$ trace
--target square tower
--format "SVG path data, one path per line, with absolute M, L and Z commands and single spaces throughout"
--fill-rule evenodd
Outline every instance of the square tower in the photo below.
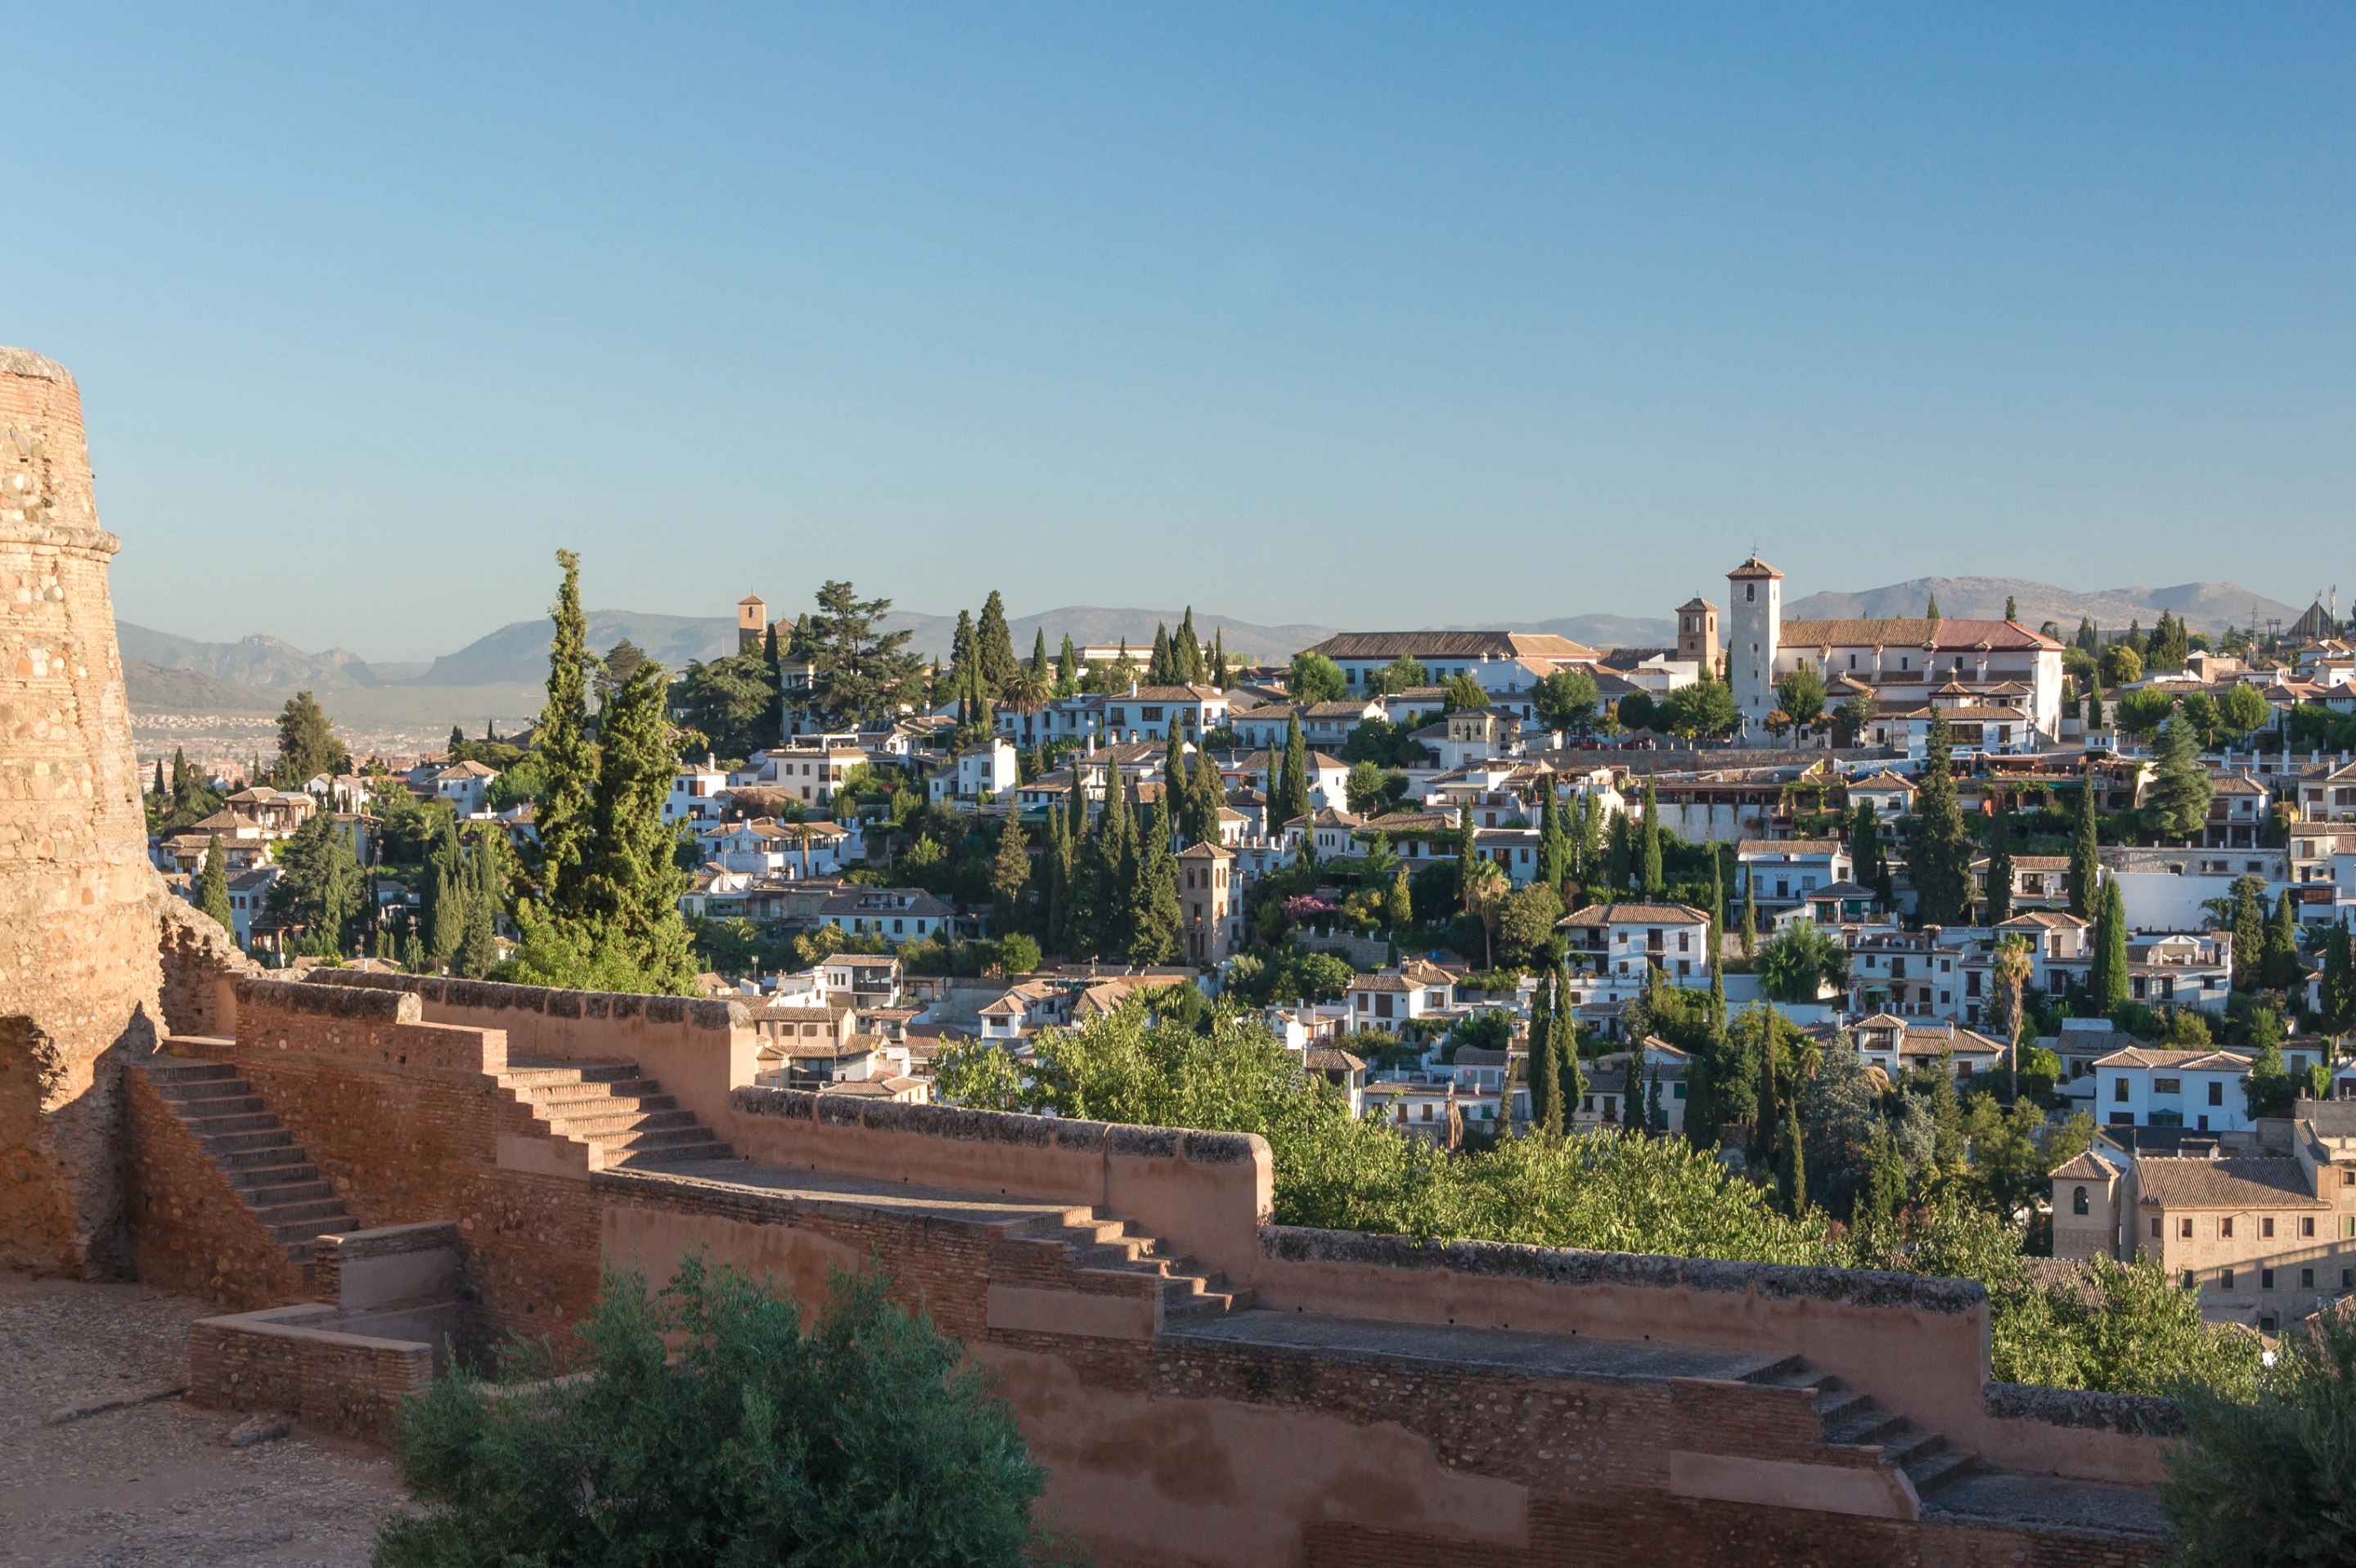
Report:
M 1764 720 L 1775 706 L 1774 687 L 1781 618 L 1780 587 L 1783 574 L 1753 554 L 1728 573 L 1730 592 L 1727 645 L 1730 680 L 1745 744 L 1762 743 L 1768 733 Z
M 755 594 L 748 594 L 738 603 L 738 652 L 759 652 L 765 647 L 767 624 L 765 602 Z
M 1706 677 L 1715 677 L 1719 652 L 1719 609 L 1697 596 L 1677 609 L 1677 633 L 1676 656 L 1679 661 L 1698 661 Z

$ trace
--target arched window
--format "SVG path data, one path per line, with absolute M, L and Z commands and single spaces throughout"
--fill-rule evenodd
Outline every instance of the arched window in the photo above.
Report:
M 2089 1199 L 2087 1189 L 2081 1186 L 2074 1189 L 2072 1200 L 2072 1212 L 2076 1215 L 2087 1215 L 2090 1211 Z

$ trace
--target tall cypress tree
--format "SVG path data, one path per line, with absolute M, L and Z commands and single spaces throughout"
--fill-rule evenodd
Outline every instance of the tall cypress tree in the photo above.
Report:
M 593 811 L 597 759 L 586 732 L 588 653 L 578 588 L 578 556 L 568 549 L 556 552 L 563 574 L 558 599 L 551 613 L 553 626 L 546 700 L 536 733 L 543 787 L 533 814 L 541 846 L 541 884 L 551 909 L 561 915 L 582 912 L 583 886 L 594 844 Z
M 594 811 L 594 854 L 583 889 L 589 919 L 583 923 L 596 946 L 616 948 L 631 961 L 642 985 L 658 993 L 690 994 L 696 973 L 678 899 L 686 879 L 674 861 L 675 833 L 661 813 L 677 771 L 666 707 L 667 683 L 662 667 L 649 660 L 632 674 L 613 699 L 601 721 L 598 777 Z
M 992 590 L 988 595 L 975 636 L 975 649 L 982 697 L 988 700 L 1002 696 L 1013 683 L 1019 668 L 1012 642 L 1011 630 L 1000 592 Z
M 1708 935 L 1709 961 L 1714 972 L 1723 953 L 1725 906 L 1722 880 L 1722 854 L 1719 847 L 1713 843 L 1710 853 L 1711 869 L 1711 884 L 1710 920 Z
M 2233 900 L 2232 982 L 2235 993 L 2247 994 L 2262 988 L 2265 959 L 2265 919 L 2262 905 L 2264 885 L 2256 876 L 2244 875 L 2233 886 Z
M 1207 683 L 1224 691 L 1229 683 L 1229 666 L 1224 645 L 1224 629 L 1215 630 Z
M 1157 622 L 1157 628 L 1144 681 L 1148 686 L 1167 686 L 1175 684 L 1175 676 L 1173 667 L 1171 640 L 1163 624 Z
M 1632 872 L 1632 835 L 1629 817 L 1624 811 L 1612 814 L 1605 859 L 1605 880 L 1609 889 L 1608 899 L 1615 902 L 1625 897 Z
M 2351 956 L 2351 937 L 2345 916 L 2333 924 L 2326 939 L 2319 1001 L 2320 1026 L 2327 1034 L 2338 1037 L 2356 1028 L 2356 956 Z
M 1069 634 L 1063 636 L 1055 665 L 1055 688 L 1058 696 L 1068 696 L 1076 691 L 1078 677 L 1078 663 L 1076 651 Z
M 1987 881 L 1985 923 L 1994 927 L 2011 918 L 2013 896 L 2012 816 L 2008 796 L 2000 788 L 1997 793 L 1996 810 L 1988 827 L 1989 851 Z
M 1746 960 L 1755 955 L 1759 935 L 1755 898 L 1755 875 L 1751 868 L 1745 867 L 1743 878 L 1742 923 L 1740 933 L 1740 947 Z
M 1183 839 L 1189 844 L 1194 842 L 1191 780 L 1179 725 L 1174 721 L 1170 724 L 1165 749 L 1163 797 L 1173 804 L 1174 824 Z
M 1541 780 L 1540 837 L 1538 849 L 1538 879 L 1541 884 L 1556 890 L 1560 896 L 1571 876 L 1571 844 L 1563 829 L 1552 779 L 1548 777 Z
M 1533 997 L 1528 1030 L 1531 1069 L 1531 1121 L 1534 1125 L 1549 1124 L 1547 1096 L 1557 1087 L 1553 1072 L 1541 1070 L 1540 1057 L 1551 1050 L 1551 1021 L 1557 1000 L 1553 971 L 1541 976 Z
M 1647 898 L 1659 898 L 1665 888 L 1662 845 L 1662 834 L 1655 781 L 1649 774 L 1646 779 L 1644 799 L 1644 817 L 1642 833 L 1642 885 Z
M 2088 978 L 2089 1000 L 2099 1014 L 2110 1015 L 2128 1000 L 2129 985 L 2126 943 L 2126 919 L 2118 883 L 2115 880 L 2104 885 L 2100 914 L 2096 923 Z
M 2145 804 L 2151 821 L 2161 835 L 2185 841 L 2204 830 L 2214 789 L 2200 756 L 2198 741 L 2179 708 L 2173 710 L 2162 727 L 2158 764 Z
M 1297 710 L 1289 719 L 1285 752 L 1281 797 L 1271 803 L 1278 820 L 1270 825 L 1272 832 L 1296 818 L 1307 818 L 1312 812 L 1312 800 L 1308 779 L 1307 752 Z
M 1776 1179 L 1779 1197 L 1785 1211 L 1796 1218 L 1804 1214 L 1807 1207 L 1806 1182 L 1798 1102 L 1798 1096 L 1793 1095 L 1785 1105 L 1783 1125 L 1776 1155 Z
M 210 837 L 201 873 L 198 909 L 215 921 L 234 941 L 235 924 L 228 891 L 226 858 L 222 840 L 218 833 Z
M 2294 904 L 2294 891 L 2287 888 L 2281 894 L 2265 937 L 2263 980 L 2265 988 L 2288 992 L 2299 984 L 2304 973 L 2297 953 L 2297 920 Z
M 1962 919 L 1970 891 L 1969 866 L 1973 845 L 1959 807 L 1950 762 L 1950 731 L 1942 711 L 1933 709 L 1926 761 L 1918 789 L 1917 812 L 1911 837 L 1909 863 L 1918 898 L 1918 916 L 1922 924 L 1953 925 Z
M 1870 799 L 1859 799 L 1852 816 L 1851 846 L 1856 879 L 1862 884 L 1873 889 L 1885 905 L 1895 908 L 1893 880 L 1876 809 Z
M 1171 641 L 1175 684 L 1201 684 L 1205 674 L 1202 649 L 1194 626 L 1192 609 L 1190 604 L 1185 611 L 1178 632 Z
M 782 738 L 786 730 L 785 710 L 786 701 L 783 677 L 783 659 L 776 622 L 766 626 L 764 647 L 764 657 L 769 688 L 776 695 L 773 718 L 776 738 Z
M 1034 630 L 1034 646 L 1030 664 L 1031 671 L 1038 679 L 1043 688 L 1052 689 L 1055 677 L 1048 658 L 1043 625 Z
M 1577 845 L 1577 874 L 1582 884 L 1594 882 L 1603 871 L 1602 828 L 1599 814 L 1601 808 L 1592 790 L 1582 794 Z
M 1197 750 L 1190 772 L 1189 787 L 1194 798 L 1193 813 L 1202 842 L 1219 842 L 1220 816 L 1226 805 L 1224 779 L 1219 768 L 1206 750 Z
M 2077 828 L 2071 853 L 2068 878 L 2070 912 L 2082 918 L 2094 917 L 2100 874 L 2094 802 L 2094 776 L 2090 766 L 2080 795 Z

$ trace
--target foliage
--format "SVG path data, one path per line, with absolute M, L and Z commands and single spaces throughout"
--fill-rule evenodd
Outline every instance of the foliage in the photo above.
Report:
M 2282 1339 L 2276 1364 L 2260 1378 L 2253 1401 L 2245 1403 L 2214 1379 L 2193 1378 L 2172 1389 L 2187 1423 L 2186 1441 L 2170 1445 L 2166 1456 L 2169 1474 L 2158 1498 L 2179 1563 L 2187 1568 L 2254 1568 L 2272 1564 L 2319 1564 L 2356 1561 L 2356 1317 L 2333 1309 L 2309 1318 Z
M 1599 691 L 1591 674 L 1575 667 L 1559 669 L 1541 678 L 1533 688 L 1533 708 L 1541 723 L 1550 731 L 1584 735 L 1592 730 L 1599 709 Z
M 2144 1255 L 2126 1264 L 2101 1256 L 2088 1260 L 2077 1280 L 2037 1287 L 2014 1277 L 1989 1282 L 1996 1307 L 1991 1363 L 1997 1381 L 2183 1398 L 2198 1388 L 2223 1400 L 2245 1401 L 2256 1392 L 2261 1345 L 2257 1338 L 2238 1326 L 2209 1324 L 2202 1319 L 2198 1293 L 2181 1287 L 2157 1260 Z
M 271 885 L 268 901 L 271 911 L 311 928 L 309 949 L 321 956 L 336 956 L 348 951 L 348 935 L 365 908 L 367 898 L 359 864 L 333 814 L 322 809 L 309 816 L 294 835 L 275 847 L 272 855 L 283 872 Z
M 1224 994 L 1248 1005 L 1260 1006 L 1301 1000 L 1331 1001 L 1341 998 L 1355 973 L 1347 961 L 1333 954 L 1312 952 L 1295 944 L 1273 954 L 1241 954 L 1230 961 L 1224 975 Z
M 455 1368 L 403 1411 L 396 1473 L 430 1512 L 388 1519 L 371 1557 L 378 1568 L 493 1568 L 778 1563 L 1019 1564 L 1040 1536 L 1031 1514 L 1045 1476 L 1023 1448 L 1013 1413 L 957 1342 L 891 1303 L 887 1280 L 833 1272 L 811 1331 L 802 1332 L 800 1305 L 775 1286 L 691 1256 L 657 1296 L 634 1275 L 607 1275 L 597 1309 L 574 1330 L 581 1375 L 560 1377 L 552 1351 L 517 1341 L 509 1365 L 530 1380 L 492 1389 Z
M 352 769 L 348 749 L 335 736 L 333 724 L 311 691 L 300 690 L 285 703 L 277 720 L 278 754 L 271 773 L 278 787 L 298 791 L 316 775 L 347 773 Z
M 1489 693 L 1472 675 L 1461 672 L 1449 679 L 1443 689 L 1443 711 L 1483 709 L 1489 705 Z
M 1667 722 L 1659 714 L 1654 699 L 1646 692 L 1639 690 L 1627 693 L 1618 699 L 1613 709 L 1616 721 L 1623 730 L 1632 731 L 1660 728 Z
M 817 593 L 818 611 L 804 623 L 814 669 L 810 702 L 813 714 L 830 726 L 848 727 L 873 720 L 893 720 L 920 698 L 924 669 L 919 656 L 906 648 L 911 631 L 883 631 L 878 624 L 893 603 L 889 599 L 859 600 L 851 581 L 829 580 Z
M 2159 835 L 2182 840 L 2203 832 L 2214 791 L 2191 726 L 2180 713 L 2162 728 L 2157 769 L 2147 796 L 2146 816 Z
M 1949 728 L 1942 713 L 1934 708 L 1930 724 L 1925 764 L 1918 780 L 1915 816 L 1910 825 L 1908 861 L 1918 897 L 1918 914 L 1922 923 L 1945 926 L 1958 923 L 1964 917 L 1971 888 L 1972 837 L 1962 818 L 1951 769 Z
M 1813 662 L 1803 661 L 1776 684 L 1777 705 L 1795 726 L 1804 728 L 1814 725 L 1824 713 L 1826 693 L 1821 675 Z
M 1669 732 L 1688 740 L 1722 734 L 1735 727 L 1737 709 L 1730 688 L 1704 673 L 1701 678 L 1671 691 L 1661 707 Z
M 571 908 L 578 901 L 592 848 L 596 757 L 586 732 L 586 685 L 590 662 L 578 590 L 578 558 L 573 550 L 560 549 L 556 558 L 563 572 L 557 602 L 550 613 L 553 625 L 546 701 L 536 732 L 545 786 L 533 817 L 541 843 L 541 891 L 558 908 Z
M 1387 769 L 1412 767 L 1432 761 L 1429 749 L 1412 738 L 1412 728 L 1407 724 L 1395 724 L 1379 718 L 1370 718 L 1355 726 L 1345 737 L 1341 757 L 1354 763 L 1365 762 Z M 1408 782 L 1402 774 L 1391 773 L 1387 780 L 1389 802 L 1394 805 L 1405 795 Z
M 210 837 L 199 880 L 198 909 L 220 924 L 223 931 L 234 937 L 235 928 L 234 918 L 228 893 L 226 856 L 222 840 L 217 833 Z
M 1321 702 L 1339 700 L 1344 695 L 1347 683 L 1343 671 L 1332 659 L 1312 650 L 1304 649 L 1295 655 L 1291 662 L 1288 689 L 1292 703 L 1304 706 Z
M 1818 998 L 1822 983 L 1837 982 L 1846 970 L 1846 953 L 1838 942 L 1811 921 L 1796 920 L 1759 951 L 1756 964 L 1768 997 L 1787 1004 L 1815 1003 Z
M 1028 1103 L 1023 1076 L 1012 1056 L 996 1043 L 976 1040 L 952 1043 L 935 1060 L 935 1093 L 944 1103 L 973 1109 L 1012 1111 L 1024 1109 Z
M 546 788 L 544 767 L 538 754 L 530 754 L 504 771 L 487 786 L 485 803 L 491 811 L 503 812 L 523 804 L 539 800 Z
M 1369 697 L 1400 693 L 1426 686 L 1429 677 L 1424 666 L 1409 655 L 1402 655 L 1389 665 L 1366 674 L 1363 685 L 1364 693 Z
M 708 746 L 721 757 L 742 759 L 778 740 L 778 692 L 764 653 L 752 650 L 708 661 L 691 661 L 670 695 L 671 705 L 687 725 L 706 737 Z M 617 688 L 607 702 L 618 700 L 621 688 Z

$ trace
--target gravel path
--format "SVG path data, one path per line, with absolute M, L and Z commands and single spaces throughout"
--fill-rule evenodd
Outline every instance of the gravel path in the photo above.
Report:
M 175 1388 L 186 1382 L 187 1327 L 218 1308 L 139 1285 L 40 1280 L 0 1270 L 0 1566 L 97 1564 L 118 1568 L 227 1564 L 355 1566 L 366 1563 L 377 1520 L 405 1502 L 383 1455 L 365 1445 L 303 1432 L 240 1450 L 222 1441 L 242 1416 L 193 1409 L 174 1398 L 48 1424 L 52 1413 Z

